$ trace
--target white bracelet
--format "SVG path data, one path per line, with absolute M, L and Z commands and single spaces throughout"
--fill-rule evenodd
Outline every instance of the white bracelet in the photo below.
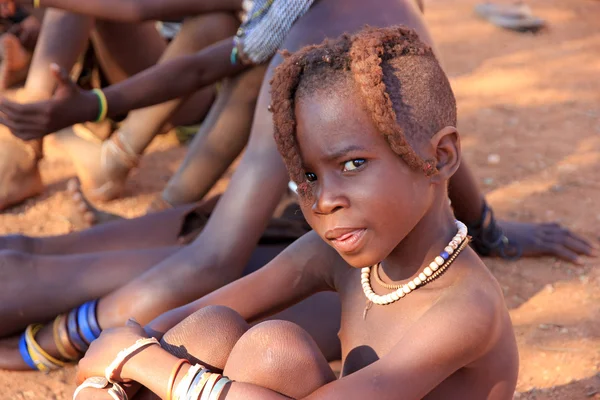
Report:
M 159 342 L 155 337 L 149 338 L 139 339 L 130 347 L 125 349 L 118 353 L 118 354 L 111 364 L 105 369 L 105 376 L 108 381 L 109 382 L 114 384 L 112 377 L 115 371 L 121 367 L 127 357 L 128 357 L 136 351 L 144 347 L 151 345 L 156 345 L 161 346 Z
M 73 395 L 73 400 L 75 400 L 78 395 L 83 389 L 88 388 L 103 389 L 107 387 L 109 383 L 107 379 L 103 377 L 90 377 L 85 380 L 82 384 L 77 387 Z

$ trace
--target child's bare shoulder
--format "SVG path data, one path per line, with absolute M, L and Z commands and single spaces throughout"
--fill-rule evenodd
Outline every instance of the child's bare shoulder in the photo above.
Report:
M 433 306 L 431 311 L 438 315 L 444 315 L 443 319 L 448 323 L 460 326 L 465 339 L 469 341 L 478 350 L 483 351 L 491 346 L 498 338 L 498 333 L 502 331 L 507 320 L 507 310 L 502 292 L 498 283 L 482 261 L 474 252 L 469 250 L 463 253 L 463 257 L 452 266 L 454 270 L 449 281 L 448 285 L 439 301 Z

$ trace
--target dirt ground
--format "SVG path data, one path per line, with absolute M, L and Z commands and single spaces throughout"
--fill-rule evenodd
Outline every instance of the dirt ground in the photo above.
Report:
M 426 17 L 457 96 L 464 151 L 498 216 L 524 221 L 558 221 L 579 233 L 593 239 L 600 240 L 600 182 L 597 172 L 600 162 L 600 0 L 533 0 L 528 2 L 539 15 L 549 21 L 549 30 L 536 35 L 503 31 L 477 18 L 472 11 L 477 0 L 426 0 Z M 516 399 L 600 399 L 600 274 L 597 260 L 587 259 L 581 267 L 549 258 L 511 262 L 485 260 L 503 288 L 518 339 L 521 362 Z M 64 154 L 51 146 L 42 165 L 42 174 L 49 187 L 46 194 L 0 215 L 0 233 L 19 232 L 35 235 L 59 234 L 71 230 L 68 215 L 70 201 L 64 192 L 67 179 L 73 175 L 73 168 Z M 170 137 L 162 137 L 156 141 L 129 183 L 125 198 L 101 206 L 105 209 L 130 217 L 141 215 L 155 193 L 159 191 L 177 166 L 185 151 Z M 0 399 L 71 399 L 73 368 L 46 376 L 38 373 L 0 372 Z

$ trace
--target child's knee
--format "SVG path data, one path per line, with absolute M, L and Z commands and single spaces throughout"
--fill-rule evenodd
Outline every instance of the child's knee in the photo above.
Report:
M 171 353 L 179 357 L 217 369 L 222 370 L 233 347 L 244 333 L 249 329 L 249 325 L 238 313 L 231 309 L 223 306 L 208 306 L 192 314 L 170 330 L 164 335 L 161 341 L 164 348 Z
M 224 374 L 234 380 L 263 386 L 293 398 L 299 398 L 304 397 L 335 378 L 327 362 L 310 335 L 297 325 L 286 321 L 276 320 L 264 322 L 253 327 L 242 336 L 233 349 L 227 362 Z

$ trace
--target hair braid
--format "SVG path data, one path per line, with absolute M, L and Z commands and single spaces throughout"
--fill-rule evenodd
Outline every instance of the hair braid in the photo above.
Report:
M 401 54 L 411 50 L 409 45 L 419 40 L 417 36 L 413 31 L 397 27 L 378 29 L 369 27 L 362 30 L 364 34 L 355 36 L 350 52 L 351 66 L 354 77 L 363 95 L 364 104 L 370 112 L 374 123 L 377 128 L 385 137 L 393 151 L 400 155 L 409 166 L 414 169 L 421 169 L 428 175 L 432 175 L 437 171 L 432 160 L 423 160 L 414 150 L 408 142 L 402 128 L 398 124 L 395 110 L 383 79 L 384 75 L 382 67 L 383 56 L 391 51 Z

